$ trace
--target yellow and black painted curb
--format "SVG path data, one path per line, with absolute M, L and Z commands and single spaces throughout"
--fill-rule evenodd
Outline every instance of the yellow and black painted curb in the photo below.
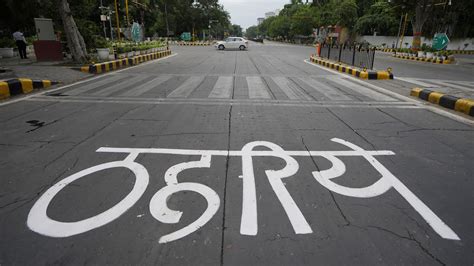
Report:
M 375 48 L 379 51 L 389 53 L 395 52 L 395 49 L 389 48 Z
M 144 62 L 161 58 L 171 55 L 171 50 L 166 50 L 164 51 L 157 52 L 141 55 L 135 56 L 130 58 L 126 58 L 102 63 L 92 64 L 88 66 L 84 66 L 80 68 L 81 71 L 87 73 L 98 74 L 112 71 L 118 69 L 123 68 L 128 66 L 137 65 Z
M 0 99 L 6 99 L 14 95 L 23 94 L 31 93 L 34 89 L 47 88 L 51 86 L 59 83 L 54 81 L 48 80 L 35 80 L 24 78 L 13 78 L 15 79 L 0 80 Z
M 373 80 L 377 79 L 382 80 L 393 79 L 393 73 L 386 71 L 372 71 L 360 70 L 356 68 L 338 63 L 335 63 L 331 61 L 317 57 L 311 56 L 310 59 L 311 62 L 333 69 L 337 71 L 349 74 L 362 79 L 366 79 Z
M 456 54 L 465 54 L 474 55 L 474 50 L 449 50 L 451 53 Z
M 461 98 L 457 97 L 426 89 L 418 88 L 412 88 L 410 95 L 435 104 L 457 111 L 464 113 L 471 116 L 474 116 L 474 99 Z
M 436 59 L 432 58 L 428 59 L 429 58 L 423 58 L 411 56 L 404 56 L 396 54 L 392 55 L 397 58 L 409 60 L 416 61 L 428 62 L 438 64 L 450 64 L 453 62 L 450 60 Z
M 181 46 L 209 46 L 212 44 L 210 43 L 194 42 L 180 42 L 176 43 L 176 45 Z

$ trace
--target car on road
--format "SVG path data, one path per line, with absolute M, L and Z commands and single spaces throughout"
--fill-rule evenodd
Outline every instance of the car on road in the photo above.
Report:
M 215 47 L 220 50 L 229 49 L 233 49 L 246 50 L 248 47 L 248 41 L 245 39 L 241 37 L 229 37 L 223 41 L 220 41 L 215 44 Z

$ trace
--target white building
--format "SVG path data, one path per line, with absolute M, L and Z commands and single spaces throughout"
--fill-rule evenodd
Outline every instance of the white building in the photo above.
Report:
M 266 19 L 264 18 L 257 18 L 257 25 L 261 25 L 259 24 L 264 23 L 262 22 Z
M 267 18 L 271 17 L 276 16 L 275 12 L 266 12 L 265 14 L 265 18 Z

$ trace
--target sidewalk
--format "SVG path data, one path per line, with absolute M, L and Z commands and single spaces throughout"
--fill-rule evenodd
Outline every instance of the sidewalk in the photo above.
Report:
M 80 72 L 72 69 L 73 65 L 72 63 L 67 61 L 53 62 L 37 62 L 34 54 L 28 54 L 29 58 L 23 60 L 18 57 L 0 59 L 0 69 L 5 69 L 6 72 L 0 71 L 0 80 L 4 80 L 12 78 L 23 78 L 58 81 L 62 84 L 69 84 L 82 79 L 92 76 L 92 74 Z

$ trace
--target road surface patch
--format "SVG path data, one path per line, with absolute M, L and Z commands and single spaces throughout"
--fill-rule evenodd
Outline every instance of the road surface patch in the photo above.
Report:
M 450 64 L 454 61 L 452 61 L 448 59 L 444 60 L 445 59 L 426 58 L 422 58 L 414 56 L 406 56 L 395 54 L 394 53 L 393 57 L 408 60 L 417 61 L 430 63 L 441 64 Z
M 24 78 L 14 78 L 16 79 L 0 80 L 0 99 L 6 99 L 14 95 L 22 94 L 26 94 L 31 92 L 35 89 L 46 88 L 59 83 L 54 81 L 48 80 L 35 80 Z
M 177 42 L 173 44 L 176 44 L 174 45 L 183 46 L 209 46 L 212 44 L 209 42 Z
M 87 73 L 97 74 L 109 72 L 115 70 L 129 66 L 136 65 L 140 64 L 144 62 L 161 58 L 167 56 L 171 55 L 171 50 L 166 50 L 164 51 L 157 52 L 141 55 L 135 56 L 130 58 L 126 58 L 112 61 L 102 63 L 92 64 L 88 66 L 84 66 L 80 68 L 81 71 Z
M 426 89 L 418 88 L 412 88 L 410 95 L 441 106 L 460 112 L 464 113 L 471 116 L 474 116 L 474 99 L 461 98 Z
M 374 71 L 360 70 L 356 68 L 338 63 L 325 59 L 313 56 L 309 57 L 311 62 L 333 69 L 340 72 L 349 74 L 362 79 L 367 79 L 371 80 L 380 79 L 393 79 L 393 73 L 386 71 Z

